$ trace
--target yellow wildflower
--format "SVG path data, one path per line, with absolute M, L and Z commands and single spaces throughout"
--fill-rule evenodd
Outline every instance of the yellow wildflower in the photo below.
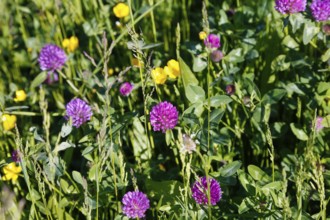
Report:
M 200 40 L 204 40 L 207 36 L 206 32 L 202 31 L 200 33 L 199 31 L 199 36 Z
M 15 127 L 16 121 L 16 117 L 17 116 L 13 115 L 4 114 L 2 117 L 2 119 L 4 130 L 8 130 L 6 131 L 13 129 Z
M 167 79 L 167 75 L 164 71 L 164 69 L 160 67 L 156 67 L 156 68 L 152 70 L 151 74 L 153 79 L 156 84 L 163 84 L 165 83 Z
M 114 69 L 113 68 L 109 68 L 108 71 L 108 75 L 111 75 L 109 76 L 113 75 L 114 71 Z
M 2 176 L 2 180 L 7 181 L 12 179 L 15 182 L 17 179 L 19 175 L 22 170 L 23 169 L 19 166 L 16 166 L 16 163 L 14 162 L 12 162 L 3 167 L 3 171 L 4 175 Z
M 16 96 L 14 99 L 15 102 L 25 101 L 27 96 L 24 90 L 18 90 L 15 92 Z
M 176 60 L 172 59 L 171 60 L 167 62 L 167 66 L 164 67 L 164 70 L 167 75 L 171 78 L 173 79 L 177 78 L 180 74 L 180 69 L 179 64 Z
M 69 39 L 67 38 L 62 41 L 62 46 L 70 52 L 74 52 L 78 47 L 79 45 L 79 41 L 77 37 L 75 36 L 71 36 Z
M 126 4 L 122 3 L 118 3 L 113 9 L 113 11 L 116 17 L 118 18 L 122 18 L 128 16 L 130 12 L 129 9 L 129 8 Z

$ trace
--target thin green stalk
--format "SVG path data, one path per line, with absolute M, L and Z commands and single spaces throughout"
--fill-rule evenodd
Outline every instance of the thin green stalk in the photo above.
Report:
M 210 55 L 208 55 L 208 65 L 207 82 L 207 94 L 208 98 L 207 96 L 208 102 L 208 121 L 207 119 L 208 127 L 208 135 L 207 142 L 208 150 L 210 150 L 210 117 L 211 111 L 210 98 L 211 94 L 210 83 L 210 68 L 211 64 L 210 59 Z M 211 148 L 212 152 L 213 152 L 213 147 Z
M 155 23 L 154 14 L 153 9 L 150 13 L 152 25 L 152 29 L 154 38 L 154 42 L 157 42 L 157 35 Z M 153 6 L 154 2 L 153 0 L 149 0 L 149 3 L 151 7 Z

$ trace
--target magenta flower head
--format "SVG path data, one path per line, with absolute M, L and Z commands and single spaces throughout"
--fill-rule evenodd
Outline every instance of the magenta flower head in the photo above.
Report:
M 191 190 L 192 190 L 192 196 L 197 203 L 200 204 L 204 205 L 208 205 L 208 183 L 209 181 L 210 191 L 210 204 L 215 206 L 217 202 L 221 199 L 222 193 L 220 186 L 220 184 L 214 179 L 210 177 L 201 177 L 199 180 L 194 183 Z
M 330 20 L 330 0 L 314 0 L 311 4 L 310 6 L 312 14 L 312 15 L 316 21 L 325 21 Z
M 52 44 L 47 44 L 42 48 L 38 59 L 41 70 L 46 71 L 53 72 L 62 68 L 65 63 L 67 59 L 67 57 L 65 53 L 61 48 L 56 45 Z
M 153 107 L 150 113 L 150 121 L 154 131 L 159 131 L 161 130 L 165 134 L 166 130 L 170 130 L 174 128 L 178 122 L 178 116 L 179 114 L 175 106 L 174 106 L 170 103 L 166 101 L 162 102 L 161 102 Z
M 306 5 L 307 4 L 307 0 L 276 0 L 275 3 L 275 8 L 279 13 L 284 14 L 292 14 L 297 13 L 303 11 L 305 11 Z
M 128 96 L 131 92 L 133 89 L 133 84 L 132 84 L 129 82 L 124 82 L 120 87 L 119 92 L 120 90 L 121 95 L 126 96 Z
M 138 191 L 129 191 L 131 192 L 127 192 L 123 197 L 122 201 L 123 205 L 122 209 L 124 214 L 128 217 L 131 218 L 141 218 L 145 217 L 145 213 L 150 206 L 148 197 L 143 193 Z
M 217 49 L 218 48 L 221 46 L 220 39 L 221 38 L 217 35 L 213 34 L 209 34 L 204 40 L 204 42 L 205 46 L 212 49 L 213 48 Z
M 84 123 L 90 120 L 92 115 L 92 111 L 90 106 L 84 101 L 78 98 L 76 98 L 72 100 L 66 105 L 66 115 L 65 117 L 68 121 L 71 117 L 72 119 L 72 125 L 76 127 L 77 128 L 81 126 Z

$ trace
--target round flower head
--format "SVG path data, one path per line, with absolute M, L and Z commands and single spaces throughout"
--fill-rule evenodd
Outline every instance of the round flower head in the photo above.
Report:
M 69 38 L 65 38 L 62 42 L 62 46 L 68 50 L 69 52 L 73 52 L 78 48 L 79 44 L 79 40 L 76 36 L 72 36 Z
M 122 201 L 123 205 L 122 209 L 124 214 L 128 217 L 131 218 L 141 218 L 145 217 L 145 213 L 150 206 L 149 204 L 149 200 L 145 194 L 141 192 L 137 191 L 129 191 L 131 192 L 127 192 L 123 197 Z
M 200 179 L 193 184 L 192 191 L 192 196 L 197 203 L 200 204 L 204 205 L 208 205 L 208 192 L 207 194 L 208 188 L 208 183 L 209 181 L 210 193 L 210 201 L 211 205 L 216 205 L 217 202 L 221 199 L 222 193 L 220 186 L 220 185 L 215 179 L 208 177 L 201 177 Z
M 166 101 L 165 101 L 158 104 L 153 107 L 150 113 L 150 121 L 154 131 L 160 131 L 160 130 L 164 133 L 168 130 L 173 129 L 176 125 L 178 122 L 178 114 L 179 114 L 175 106 L 174 106 L 170 103 Z
M 3 114 L 2 117 L 3 126 L 4 130 L 8 131 L 14 128 L 15 128 L 16 122 L 17 119 L 15 115 L 13 115 Z
M 160 67 L 157 67 L 151 71 L 151 74 L 153 79 L 156 84 L 164 84 L 166 82 L 167 78 L 167 74 L 165 73 L 164 69 Z
M 164 67 L 164 71 L 169 77 L 170 78 L 174 79 L 178 77 L 180 75 L 180 71 L 179 62 L 173 59 L 172 59 L 167 62 L 167 66 Z
M 17 163 L 20 162 L 21 158 L 20 160 L 21 156 L 21 152 L 19 150 L 15 150 L 13 151 L 11 157 L 12 155 L 12 160 Z
M 229 85 L 227 85 L 226 88 L 226 93 L 229 95 L 233 95 L 235 92 L 235 85 L 231 84 Z
M 125 17 L 129 15 L 129 9 L 128 5 L 127 5 L 124 3 L 118 3 L 113 9 L 113 11 L 115 15 L 117 18 L 121 18 Z
M 311 4 L 310 6 L 312 14 L 312 15 L 316 21 L 325 21 L 330 20 L 330 0 L 314 0 Z
M 21 173 L 22 169 L 20 166 L 16 166 L 16 163 L 14 162 L 12 162 L 3 167 L 3 171 L 4 175 L 2 176 L 2 180 L 6 181 L 11 180 L 15 183 L 18 178 L 20 173 Z
M 124 82 L 120 87 L 119 92 L 120 90 L 121 95 L 126 96 L 128 96 L 130 94 L 133 89 L 133 85 L 129 82 Z
M 275 3 L 275 8 L 278 12 L 282 14 L 286 14 L 291 13 L 289 14 L 297 13 L 303 11 L 305 11 L 306 6 L 307 2 L 307 0 L 276 0 Z
M 218 61 L 222 60 L 223 56 L 223 53 L 219 50 L 214 50 L 216 51 L 212 51 L 212 53 L 210 55 L 211 60 L 214 62 L 220 62 Z
M 25 101 L 27 96 L 24 90 L 17 90 L 15 93 L 16 97 L 14 99 L 15 102 L 18 102 Z
M 66 114 L 65 118 L 68 120 L 70 118 L 72 118 L 72 125 L 78 128 L 79 127 L 84 123 L 90 120 L 92 113 L 91 107 L 84 101 L 78 98 L 76 98 L 72 100 L 66 105 Z
M 315 128 L 316 132 L 319 132 L 325 127 L 322 125 L 323 117 L 318 116 L 317 118 L 316 116 Z
M 204 43 L 206 47 L 211 48 L 219 48 L 221 46 L 220 41 L 220 40 L 219 36 L 218 36 L 214 34 L 210 34 L 204 39 Z
M 182 153 L 187 153 L 191 154 L 194 151 L 196 151 L 196 143 L 189 135 L 185 134 L 183 134 L 182 139 L 183 143 L 181 145 L 182 147 L 180 151 Z
M 61 48 L 56 45 L 51 44 L 47 44 L 42 48 L 38 59 L 40 66 L 41 70 L 45 71 L 46 70 L 53 72 L 62 68 L 65 63 L 67 59 L 67 57 L 65 53 Z

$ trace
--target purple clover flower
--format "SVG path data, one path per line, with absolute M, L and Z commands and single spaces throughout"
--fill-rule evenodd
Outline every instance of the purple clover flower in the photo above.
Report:
M 141 218 L 145 217 L 145 213 L 150 206 L 148 197 L 143 193 L 138 191 L 131 191 L 129 192 L 128 192 L 124 195 L 122 200 L 123 206 L 122 210 L 125 215 L 130 218 Z
M 315 126 L 316 132 L 320 132 L 324 127 L 322 124 L 323 119 L 324 118 L 319 116 L 317 117 L 316 118 Z
M 330 20 L 330 0 L 314 0 L 311 4 L 310 6 L 312 14 L 312 15 L 316 21 L 325 21 Z
M 227 85 L 226 88 L 226 93 L 229 95 L 233 95 L 235 92 L 235 85 L 231 84 L 229 85 Z
M 221 45 L 219 36 L 215 34 L 209 34 L 204 40 L 204 42 L 205 46 L 212 49 L 213 48 L 219 48 Z
M 223 56 L 223 53 L 219 50 L 214 50 L 210 55 L 211 60 L 214 62 L 220 62 L 218 61 L 222 60 Z
M 121 95 L 126 96 L 128 96 L 131 92 L 133 89 L 133 84 L 132 84 L 129 82 L 124 82 L 120 87 L 119 92 L 120 90 Z
M 286 14 L 291 13 L 289 14 L 297 13 L 303 11 L 305 11 L 306 6 L 307 2 L 307 0 L 276 0 L 275 3 L 275 8 L 278 12 L 282 14 Z
M 19 150 L 15 150 L 13 151 L 11 157 L 12 155 L 12 160 L 17 163 L 20 162 L 21 158 L 21 152 Z
M 150 113 L 150 121 L 154 131 L 160 131 L 160 130 L 164 133 L 168 130 L 173 129 L 176 125 L 178 122 L 178 114 L 179 114 L 175 106 L 174 106 L 170 103 L 166 101 L 162 102 L 161 102 L 153 107 Z
M 84 101 L 78 98 L 76 98 L 72 100 L 66 105 L 66 115 L 65 117 L 68 121 L 70 117 L 71 119 L 72 117 L 72 125 L 76 127 L 77 128 L 81 126 L 84 123 L 90 120 L 92 115 L 92 111 L 90 106 Z
M 210 201 L 211 205 L 216 205 L 216 203 L 220 200 L 222 195 L 222 191 L 220 187 L 220 184 L 214 179 L 210 177 L 201 177 L 199 180 L 194 183 L 191 190 L 192 190 L 192 196 L 197 203 L 200 204 L 204 205 L 208 205 L 208 198 L 207 194 L 208 189 L 207 182 L 209 182 L 210 190 Z
M 61 69 L 65 63 L 67 59 L 67 57 L 63 49 L 62 49 L 56 45 L 52 44 L 47 44 L 41 49 L 38 60 L 40 65 L 41 70 L 46 71 L 46 70 L 52 72 L 56 71 Z

